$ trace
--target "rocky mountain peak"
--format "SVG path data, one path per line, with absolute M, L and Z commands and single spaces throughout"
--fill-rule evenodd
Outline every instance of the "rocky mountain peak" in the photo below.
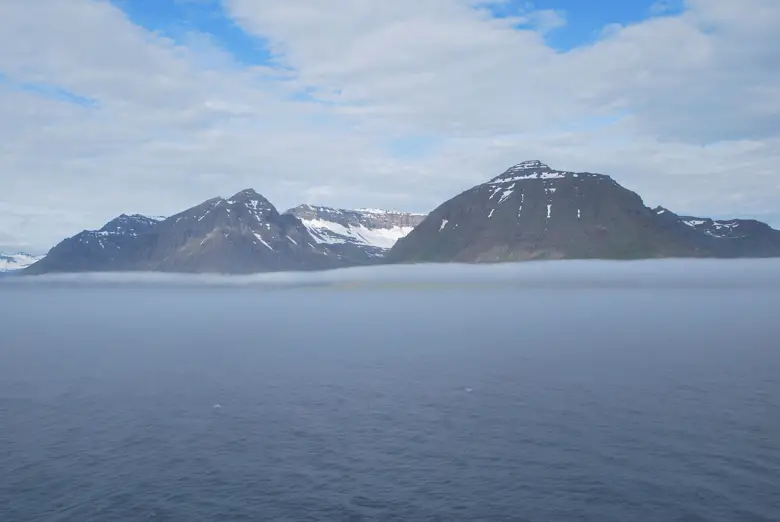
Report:
M 528 160 L 517 164 L 511 167 L 507 170 L 513 171 L 536 170 L 552 170 L 548 165 L 538 160 Z
M 96 232 L 100 234 L 127 234 L 134 235 L 141 231 L 145 230 L 164 219 L 161 217 L 151 217 L 138 214 L 133 214 L 129 215 L 123 213 L 107 223 Z
M 255 202 L 259 205 L 260 204 L 267 205 L 271 205 L 269 201 L 263 196 L 251 188 L 248 188 L 238 192 L 231 197 L 226 200 L 230 203 L 248 203 Z
M 597 174 L 586 172 L 573 172 L 556 170 L 538 160 L 530 160 L 512 166 L 503 173 L 489 180 L 485 185 L 500 185 L 517 182 L 539 180 L 544 181 L 546 186 L 552 186 L 557 180 L 569 180 L 580 181 L 584 180 L 597 181 L 607 181 L 615 184 L 611 177 L 601 174 Z
M 511 167 L 501 174 L 491 179 L 488 183 L 502 183 L 516 181 L 535 179 L 556 179 L 565 176 L 566 173 L 553 170 L 552 168 L 538 160 L 529 160 L 517 164 Z
M 271 202 L 253 189 L 249 188 L 237 193 L 219 203 L 226 206 L 228 210 L 232 207 L 239 206 L 244 207 L 249 215 L 253 217 L 259 221 L 263 221 L 278 216 L 278 212 Z

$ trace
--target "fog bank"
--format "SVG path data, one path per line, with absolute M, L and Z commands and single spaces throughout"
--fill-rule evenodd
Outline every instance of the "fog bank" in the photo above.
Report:
M 466 286 L 504 285 L 566 287 L 732 287 L 757 287 L 780 288 L 780 259 L 714 260 L 669 259 L 665 260 L 621 261 L 550 261 L 472 265 L 450 264 L 395 265 L 351 268 L 317 272 L 278 272 L 249 275 L 181 274 L 146 272 L 110 272 L 8 277 L 0 280 L 0 289 L 7 285 L 79 286 L 84 285 L 129 286 L 211 286 L 273 288 L 325 287 L 362 288 L 376 286 L 401 288 L 407 285 Z

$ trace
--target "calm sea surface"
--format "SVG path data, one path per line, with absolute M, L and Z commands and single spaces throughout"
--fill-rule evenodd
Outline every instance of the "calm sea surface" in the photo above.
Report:
M 398 273 L 357 271 L 305 286 L 278 278 L 255 284 L 241 280 L 62 280 L 0 283 L 0 519 L 4 521 L 380 521 L 707 521 L 740 522 L 780 520 L 780 262 L 640 264 L 552 264 L 527 268 L 483 269 L 458 277 L 458 268 Z

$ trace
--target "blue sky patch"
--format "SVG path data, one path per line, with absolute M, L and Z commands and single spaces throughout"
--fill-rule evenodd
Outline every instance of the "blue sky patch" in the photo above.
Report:
M 244 32 L 241 27 L 228 17 L 219 0 L 111 0 L 114 5 L 123 10 L 133 23 L 180 43 L 186 43 L 191 33 L 207 34 L 215 44 L 231 54 L 240 65 L 270 65 L 275 61 L 267 41 Z M 496 19 L 519 15 L 535 10 L 552 10 L 558 12 L 566 21 L 564 26 L 555 28 L 544 35 L 549 46 L 562 52 L 593 43 L 599 39 L 603 29 L 611 24 L 630 25 L 654 16 L 666 16 L 680 13 L 683 9 L 683 0 L 601 0 L 597 2 L 586 2 L 582 0 L 537 0 L 533 2 L 522 0 L 509 0 L 501 3 L 476 1 L 472 4 L 475 9 L 487 9 Z M 527 25 L 518 29 L 531 28 Z
M 69 103 L 85 107 L 93 107 L 97 105 L 96 100 L 78 94 L 58 86 L 42 83 L 23 82 L 14 80 L 1 73 L 0 74 L 0 84 L 5 85 L 14 90 L 31 93 L 46 98 Z
M 438 143 L 437 139 L 431 136 L 412 135 L 394 139 L 390 141 L 387 147 L 393 156 L 399 158 L 418 158 L 425 155 Z
M 187 43 L 189 34 L 198 33 L 210 36 L 214 44 L 231 54 L 235 61 L 243 65 L 267 65 L 272 63 L 273 56 L 266 41 L 246 33 L 226 15 L 220 3 L 216 0 L 112 0 L 112 3 L 122 10 L 134 24 L 166 37 L 178 43 Z
M 683 0 L 602 0 L 590 2 L 582 0 L 538 0 L 531 2 L 520 0 L 510 0 L 501 4 L 474 5 L 478 8 L 488 8 L 495 17 L 502 18 L 513 16 L 532 10 L 551 10 L 559 12 L 565 18 L 566 24 L 547 33 L 544 38 L 550 46 L 559 51 L 567 51 L 585 45 L 591 44 L 598 40 L 604 28 L 612 24 L 628 25 L 640 22 L 654 16 L 666 16 L 678 14 L 683 11 Z

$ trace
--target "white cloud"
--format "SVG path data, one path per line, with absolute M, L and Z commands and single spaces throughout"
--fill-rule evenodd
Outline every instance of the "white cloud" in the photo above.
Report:
M 0 84 L 0 247 L 20 245 L 43 249 L 84 227 L 95 227 L 121 212 L 171 213 L 207 198 L 252 186 L 283 208 L 305 201 L 346 206 L 387 206 L 422 211 L 521 160 L 539 158 L 559 168 L 606 172 L 655 203 L 690 213 L 747 215 L 770 214 L 780 205 L 780 146 L 780 47 L 774 44 L 780 6 L 775 0 L 688 0 L 684 13 L 608 30 L 597 43 L 561 54 L 545 44 L 544 32 L 565 23 L 561 13 L 526 8 L 500 20 L 489 16 L 472 0 L 395 0 L 389 3 L 354 0 L 224 0 L 224 8 L 246 31 L 268 40 L 281 68 L 239 66 L 213 37 L 195 34 L 179 44 L 134 26 L 120 10 L 105 2 L 82 0 L 0 2 L 0 73 L 7 79 Z M 83 107 L 19 90 L 23 82 L 53 85 L 94 101 L 94 107 Z M 398 157 L 390 151 L 390 141 L 411 135 L 433 138 L 434 145 L 419 154 Z M 294 100 L 304 88 L 326 103 Z M 529 30 L 515 30 L 519 24 L 532 24 Z

